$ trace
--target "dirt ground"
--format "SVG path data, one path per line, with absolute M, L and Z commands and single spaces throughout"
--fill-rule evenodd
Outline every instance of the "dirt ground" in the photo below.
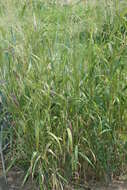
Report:
M 113 181 L 112 183 L 107 186 L 108 185 L 104 185 L 100 183 L 96 183 L 96 184 L 89 185 L 89 187 L 83 188 L 84 187 L 76 188 L 69 188 L 71 189 L 68 188 L 67 190 L 127 190 L 127 181 Z
M 22 169 L 16 168 L 14 168 L 14 169 L 8 172 L 7 176 L 8 186 L 7 188 L 3 188 L 1 179 L 2 179 L 0 176 L 0 190 L 39 190 L 32 181 L 31 179 L 28 180 L 26 184 L 22 187 L 22 183 L 24 176 L 24 172 L 20 170 Z M 124 180 L 117 180 L 119 181 L 114 180 L 112 183 L 107 186 L 102 184 L 103 183 L 93 183 L 91 184 L 89 183 L 88 187 L 71 187 L 69 186 L 65 189 L 68 190 L 127 190 L 127 179 L 126 181 Z
M 24 177 L 24 172 L 17 168 L 16 168 L 12 169 L 12 170 L 8 172 L 7 177 L 7 183 L 6 185 L 5 178 L 1 176 L 0 179 L 0 190 L 39 190 L 35 185 L 33 181 L 30 179 L 29 178 L 24 186 L 22 186 L 22 184 Z
M 33 183 L 31 179 L 28 179 L 28 180 L 24 186 L 22 186 L 22 182 L 24 177 L 24 173 L 20 171 L 16 171 L 16 172 L 14 171 L 12 171 L 8 173 L 8 180 L 9 190 L 38 190 L 34 183 Z
M 8 179 L 9 189 L 10 190 L 39 190 L 36 186 L 35 188 L 35 184 L 33 184 L 32 180 L 29 179 L 25 185 L 23 186 L 25 187 L 21 187 L 21 183 L 23 178 L 23 174 L 20 173 L 20 172 L 16 174 L 14 172 L 10 172 Z M 70 190 L 127 190 L 127 181 L 115 181 L 113 182 L 109 185 L 107 186 L 100 183 L 91 185 L 90 186 L 85 188 L 86 187 L 73 188 L 67 189 Z
M 106 186 L 99 184 L 95 186 L 97 187 L 93 187 L 93 189 L 91 190 L 127 190 L 127 180 L 126 182 L 124 181 L 116 181 L 114 182 L 108 186 Z

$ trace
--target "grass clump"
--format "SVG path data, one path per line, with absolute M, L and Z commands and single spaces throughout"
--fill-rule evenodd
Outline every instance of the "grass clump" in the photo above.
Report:
M 0 2 L 0 65 L 1 80 L 5 79 L 7 84 L 2 86 L 1 90 L 6 94 L 8 106 L 8 111 L 12 114 L 13 120 L 13 142 L 12 151 L 14 160 L 28 171 L 26 177 L 30 175 L 36 178 L 42 189 L 63 189 L 65 184 L 72 182 L 80 183 L 92 177 L 100 178 L 106 176 L 117 175 L 122 171 L 126 164 L 126 158 L 127 154 L 126 149 L 127 139 L 125 133 L 127 125 L 127 67 L 126 63 L 127 47 L 127 12 L 125 8 L 126 2 L 110 1 L 97 2 L 91 5 L 90 1 L 85 5 L 82 3 L 62 7 L 54 3 L 39 1 L 11 1 Z M 125 3 L 124 7 L 122 3 Z

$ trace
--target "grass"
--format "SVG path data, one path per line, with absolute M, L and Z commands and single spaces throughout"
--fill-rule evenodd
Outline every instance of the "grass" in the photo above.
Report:
M 25 182 L 28 176 L 32 176 L 40 186 L 40 189 L 64 189 L 66 184 L 75 183 L 85 183 L 89 178 L 102 179 L 112 176 L 111 175 L 115 176 L 126 170 L 127 156 L 127 139 L 126 135 L 127 119 L 127 66 L 126 62 L 127 56 L 127 6 L 126 1 L 105 1 L 101 2 L 97 1 L 93 4 L 89 1 L 85 3 L 72 4 L 67 6 L 61 6 L 52 1 L 34 0 L 25 1 L 13 0 L 0 1 L 0 72 L 1 80 L 6 80 L 6 84 L 0 86 L 1 90 L 5 95 L 7 99 L 7 107 L 13 118 L 12 135 L 13 142 L 10 151 L 13 163 L 22 166 L 26 172 Z

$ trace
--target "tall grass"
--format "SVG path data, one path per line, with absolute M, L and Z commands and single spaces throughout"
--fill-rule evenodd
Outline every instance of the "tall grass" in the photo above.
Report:
M 87 4 L 81 2 L 77 4 L 73 4 L 66 6 L 61 6 L 52 1 L 32 0 L 27 1 L 11 0 L 0 1 L 0 72 L 1 80 L 6 80 L 6 84 L 1 86 L 1 91 L 6 95 L 8 106 L 8 111 L 12 114 L 13 120 L 13 144 L 11 148 L 11 155 L 13 160 L 16 160 L 15 164 L 19 164 L 27 171 L 25 181 L 29 175 L 36 179 L 41 189 L 64 189 L 64 186 L 69 183 L 81 183 L 91 178 L 101 179 L 117 175 L 126 168 L 127 154 L 126 148 L 127 144 L 126 130 L 127 124 L 127 66 L 126 62 L 127 54 L 127 9 L 126 1 L 107 1 L 92 3 L 88 0 Z

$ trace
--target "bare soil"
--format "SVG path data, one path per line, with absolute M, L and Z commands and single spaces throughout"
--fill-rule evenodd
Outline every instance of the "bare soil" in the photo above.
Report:
M 109 185 L 108 186 L 100 184 L 97 184 L 96 187 L 95 187 L 91 190 L 127 190 L 127 181 L 115 181 L 113 182 Z
M 22 186 L 22 183 L 25 175 L 23 171 L 20 171 L 22 170 L 18 168 L 14 168 L 8 172 L 7 177 L 7 188 L 3 188 L 3 186 L 1 189 L 1 187 L 3 183 L 5 187 L 5 185 L 4 178 L 2 177 L 0 177 L 0 190 L 39 190 L 36 186 L 34 182 L 33 183 L 32 179 L 29 178 L 25 184 L 26 185 Z
M 0 176 L 0 190 L 39 190 L 39 188 L 37 188 L 34 182 L 29 178 L 24 186 L 22 186 L 22 182 L 24 178 L 24 172 L 20 170 L 22 169 L 16 168 L 15 168 L 8 172 L 7 177 L 8 184 L 8 188 L 3 188 L 2 182 L 2 178 Z M 127 190 L 127 180 L 117 180 L 119 181 L 114 180 L 111 184 L 107 185 L 105 185 L 99 182 L 92 183 L 85 187 L 86 186 L 76 187 L 72 187 L 70 186 L 66 187 L 66 190 Z M 4 182 L 3 184 L 5 184 Z M 4 178 L 3 179 L 4 181 Z

